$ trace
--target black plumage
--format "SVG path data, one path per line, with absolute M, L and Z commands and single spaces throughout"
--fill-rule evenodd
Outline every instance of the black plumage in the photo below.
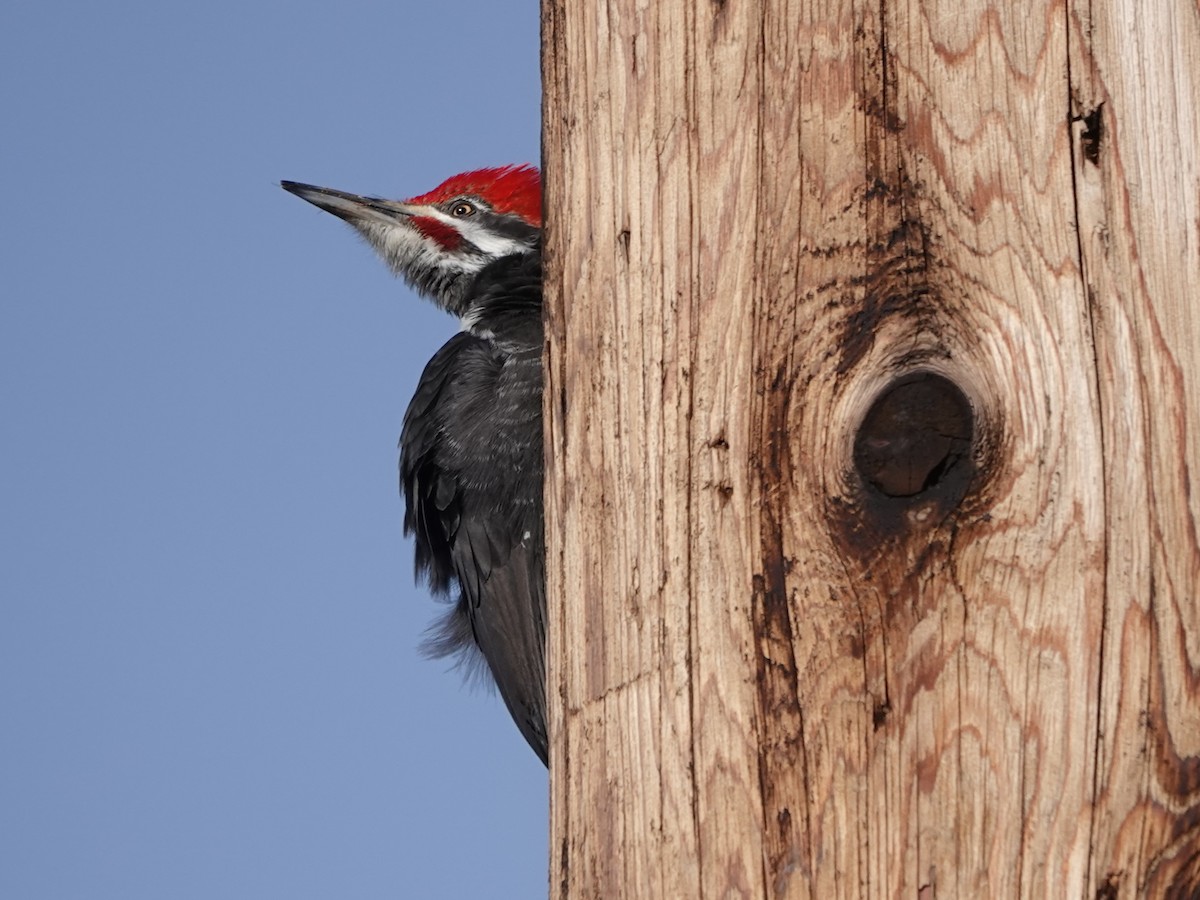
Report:
M 469 667 L 478 664 L 480 651 L 517 726 L 543 762 L 547 760 L 544 678 L 545 607 L 542 502 L 542 342 L 540 253 L 536 250 L 499 259 L 478 273 L 472 293 L 472 330 L 454 335 L 427 364 L 406 414 L 400 445 L 401 482 L 406 501 L 405 530 L 416 538 L 416 568 L 437 594 L 453 595 L 454 607 L 436 628 L 425 646 L 435 656 L 455 655 Z

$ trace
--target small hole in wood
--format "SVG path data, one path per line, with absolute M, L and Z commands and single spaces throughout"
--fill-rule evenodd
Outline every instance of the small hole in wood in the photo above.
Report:
M 873 403 L 856 434 L 853 463 L 864 480 L 885 496 L 896 498 L 916 497 L 939 486 L 969 461 L 974 424 L 971 406 L 963 392 L 945 377 L 931 373 L 918 373 L 903 378 L 887 388 Z
M 1090 112 L 1082 117 L 1084 128 L 1081 133 L 1080 137 L 1083 153 L 1086 160 L 1094 165 L 1098 165 L 1103 135 L 1103 102 Z

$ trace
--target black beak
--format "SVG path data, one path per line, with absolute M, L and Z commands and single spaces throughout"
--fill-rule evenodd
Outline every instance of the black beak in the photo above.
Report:
M 283 189 L 338 217 L 350 222 L 373 219 L 393 225 L 398 218 L 407 218 L 418 213 L 419 208 L 405 203 L 349 193 L 333 189 L 284 180 L 280 184 Z

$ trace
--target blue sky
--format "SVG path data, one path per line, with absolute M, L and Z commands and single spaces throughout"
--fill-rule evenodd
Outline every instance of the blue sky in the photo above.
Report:
M 0 235 L 0 405 L 5 463 L 0 471 L 0 896 L 7 898 L 526 898 L 546 895 L 546 775 L 493 694 L 467 688 L 443 663 L 423 660 L 415 648 L 438 607 L 413 581 L 411 547 L 402 537 L 395 443 L 420 368 L 457 325 L 396 282 L 344 225 L 278 188 L 281 177 L 389 197 L 418 194 L 461 169 L 539 159 L 538 3 L 373 3 L 8 3 L 0 14 L 0 164 L 5 186 Z

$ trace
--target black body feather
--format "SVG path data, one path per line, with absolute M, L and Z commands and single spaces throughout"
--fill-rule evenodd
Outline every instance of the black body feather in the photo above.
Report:
M 434 656 L 456 656 L 471 669 L 478 666 L 480 653 L 517 725 L 544 764 L 547 760 L 544 648 L 545 630 L 541 353 L 543 340 L 540 250 L 535 248 L 527 253 L 499 258 L 478 273 L 470 291 L 471 330 L 458 333 L 427 364 L 407 412 L 400 442 L 400 480 L 406 503 L 405 531 L 415 536 L 417 573 L 426 579 L 433 591 L 452 598 L 454 607 L 435 628 L 425 647 Z

